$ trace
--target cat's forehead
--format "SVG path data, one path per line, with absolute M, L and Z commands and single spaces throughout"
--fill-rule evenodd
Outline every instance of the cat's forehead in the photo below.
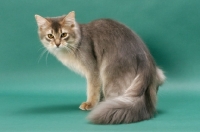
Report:
M 61 31 L 62 25 L 58 22 L 52 22 L 51 25 L 52 30 L 56 33 L 60 33 L 58 32 Z
M 50 26 L 51 30 L 52 30 L 56 33 L 59 33 L 59 30 L 60 32 L 63 26 L 61 23 L 61 22 L 63 19 L 63 17 L 53 17 L 55 18 L 51 17 L 53 18 L 45 18 L 50 22 Z
M 52 32 L 57 34 L 60 33 L 65 32 L 69 32 L 71 29 L 65 25 L 61 23 L 61 19 L 49 19 L 49 20 L 51 24 L 50 25 L 50 29 L 47 31 L 49 32 L 53 33 Z
M 49 30 L 52 32 L 59 33 L 60 32 L 62 28 L 62 24 L 60 23 L 59 19 L 55 19 L 49 18 L 47 19 L 50 23 Z

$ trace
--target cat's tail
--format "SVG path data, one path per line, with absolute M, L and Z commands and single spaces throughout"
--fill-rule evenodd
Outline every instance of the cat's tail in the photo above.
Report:
M 157 75 L 155 78 L 154 82 L 153 82 L 146 88 L 141 88 L 145 85 L 144 84 L 143 82 L 145 77 L 142 75 L 137 75 L 132 84 L 126 91 L 123 95 L 115 98 L 106 100 L 107 101 L 102 102 L 94 108 L 88 117 L 89 119 L 92 123 L 101 124 L 114 124 L 129 123 L 136 122 L 144 120 L 151 118 L 154 114 L 155 113 L 156 97 L 157 87 L 162 84 L 165 78 L 164 74 L 163 74 L 162 70 L 161 70 L 157 68 Z M 137 92 L 140 90 L 143 89 L 144 91 Z

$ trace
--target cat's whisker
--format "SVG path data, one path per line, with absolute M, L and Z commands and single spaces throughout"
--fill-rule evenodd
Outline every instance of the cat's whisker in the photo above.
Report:
M 80 49 L 73 45 L 69 45 L 68 47 L 71 47 L 74 51 L 74 53 L 77 49 L 78 52 L 79 53 L 74 55 L 81 55 L 78 57 L 82 58 L 86 58 L 82 55 L 82 51 L 81 53 Z M 84 63 L 88 63 L 88 65 L 90 65 L 88 61 Z
M 83 56 L 81 51 L 80 50 L 80 49 L 76 49 L 79 51 L 80 57 L 84 58 L 84 54 Z
M 81 58 L 85 58 L 84 57 L 82 54 L 82 53 L 79 48 L 75 47 L 76 46 L 71 46 L 72 49 L 73 47 L 74 53 L 77 49 L 78 53 L 79 54 L 74 54 L 77 55 L 75 56 L 80 55 Z
M 74 51 L 75 53 L 76 50 L 79 51 L 80 56 L 83 58 L 83 56 L 79 48 L 78 48 L 74 46 L 70 45 L 70 46 Z M 77 55 L 77 54 L 76 53 L 76 55 Z
M 69 45 L 67 46 L 71 51 L 75 56 L 75 50 L 72 46 Z
M 46 64 L 47 66 L 47 62 L 48 56 L 50 52 L 47 50 L 46 58 L 45 62 L 46 60 Z
M 72 53 L 71 49 L 67 46 L 63 47 L 69 52 Z
M 39 64 L 39 62 L 45 53 L 49 51 L 46 49 L 45 48 L 39 57 L 38 62 Z
M 43 46 L 39 48 L 38 51 L 45 49 L 47 49 Z
M 65 50 L 66 48 L 69 53 L 70 51 L 70 53 L 75 55 L 75 48 L 73 48 L 73 47 L 69 45 L 65 45 Z

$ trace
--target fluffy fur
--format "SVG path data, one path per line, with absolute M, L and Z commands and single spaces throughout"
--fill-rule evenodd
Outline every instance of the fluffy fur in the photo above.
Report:
M 35 16 L 38 26 L 38 32 L 41 41 L 48 51 L 54 55 L 66 66 L 86 77 L 87 81 L 87 101 L 80 104 L 80 109 L 85 110 L 89 110 L 93 109 L 88 118 L 91 122 L 101 124 L 114 124 L 135 122 L 151 118 L 154 114 L 156 110 L 156 95 L 158 88 L 164 81 L 165 77 L 161 69 L 157 68 L 149 51 L 140 38 L 131 30 L 122 24 L 110 19 L 101 19 L 93 21 L 87 24 L 80 24 L 75 21 L 75 13 L 71 11 L 68 15 L 59 17 L 49 18 L 45 18 L 35 14 Z M 100 93 L 102 93 L 104 98 L 102 102 L 98 103 L 100 99 Z

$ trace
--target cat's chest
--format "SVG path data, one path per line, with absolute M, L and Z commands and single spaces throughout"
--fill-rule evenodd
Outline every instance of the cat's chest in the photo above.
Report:
M 84 76 L 85 76 L 86 70 L 83 65 L 74 55 L 64 54 L 60 54 L 56 55 L 57 59 L 63 63 L 63 65 L 67 66 L 67 67 L 76 72 Z

